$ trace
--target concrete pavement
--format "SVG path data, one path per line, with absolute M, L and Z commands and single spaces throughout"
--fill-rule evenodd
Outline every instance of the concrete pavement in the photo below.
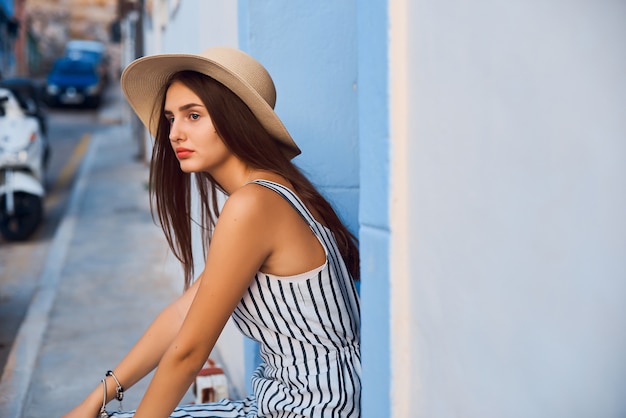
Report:
M 97 385 L 107 370 L 112 369 L 138 338 L 158 312 L 182 291 L 182 278 L 177 263 L 171 255 L 161 231 L 151 218 L 147 190 L 148 168 L 145 162 L 136 161 L 137 141 L 132 138 L 128 115 L 130 111 L 121 97 L 118 85 L 112 85 L 112 95 L 100 114 L 109 124 L 94 133 L 76 178 L 68 207 L 51 245 L 37 289 L 13 347 L 0 383 L 0 418 L 42 418 L 59 417 L 77 403 Z M 149 381 L 145 379 L 125 393 L 124 409 L 135 409 Z M 110 402 L 109 410 L 117 409 L 117 402 Z

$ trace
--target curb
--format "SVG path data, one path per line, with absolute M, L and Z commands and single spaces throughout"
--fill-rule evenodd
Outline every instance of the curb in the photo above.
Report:
M 28 394 L 33 372 L 48 323 L 51 310 L 56 298 L 58 286 L 69 243 L 73 235 L 78 211 L 87 182 L 87 175 L 91 169 L 95 154 L 101 135 L 94 135 L 78 171 L 76 181 L 73 186 L 66 211 L 53 239 L 40 277 L 24 320 L 20 327 L 8 357 L 0 382 L 0 417 L 11 418 L 18 418 L 22 416 Z

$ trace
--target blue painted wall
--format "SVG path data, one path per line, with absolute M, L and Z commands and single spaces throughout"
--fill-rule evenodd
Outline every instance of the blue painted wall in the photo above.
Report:
M 359 206 L 361 267 L 362 353 L 363 381 L 362 404 L 362 418 L 390 417 L 390 308 L 389 249 L 390 241 L 389 218 L 389 158 L 390 148 L 389 133 L 388 66 L 387 52 L 388 36 L 387 0 L 359 0 L 358 5 L 359 132 L 360 146 L 360 173 L 361 189 Z
M 389 156 L 387 82 L 387 0 L 296 2 L 285 0 L 268 2 L 239 1 L 239 42 L 241 47 L 260 59 L 274 77 L 277 89 L 277 112 L 304 152 L 295 161 L 338 209 L 343 219 L 360 238 L 362 263 L 362 299 L 363 417 L 390 416 L 389 284 L 388 271 L 389 225 L 388 194 L 389 172 Z M 248 359 L 256 355 L 254 348 L 246 350 Z
M 241 0 L 239 4 L 239 46 L 259 59 L 268 69 L 274 80 L 277 90 L 276 110 L 303 152 L 295 161 L 338 210 L 340 215 L 354 233 L 358 232 L 359 157 L 357 95 L 357 54 L 356 1 L 339 1 L 295 2 L 288 0 L 265 2 Z

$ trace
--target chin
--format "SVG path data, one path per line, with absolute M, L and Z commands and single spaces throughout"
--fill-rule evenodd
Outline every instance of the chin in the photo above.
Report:
M 180 163 L 180 168 L 182 172 L 190 174 L 191 173 L 193 173 L 199 171 L 192 166 L 183 162 Z

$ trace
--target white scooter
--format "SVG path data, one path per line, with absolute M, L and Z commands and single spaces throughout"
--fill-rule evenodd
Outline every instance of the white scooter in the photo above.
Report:
M 45 140 L 42 135 L 40 124 L 36 117 L 30 116 L 21 107 L 13 93 L 8 89 L 0 88 L 0 233 L 6 240 L 13 241 L 24 240 L 31 236 L 42 222 L 44 213 L 45 179 Z

